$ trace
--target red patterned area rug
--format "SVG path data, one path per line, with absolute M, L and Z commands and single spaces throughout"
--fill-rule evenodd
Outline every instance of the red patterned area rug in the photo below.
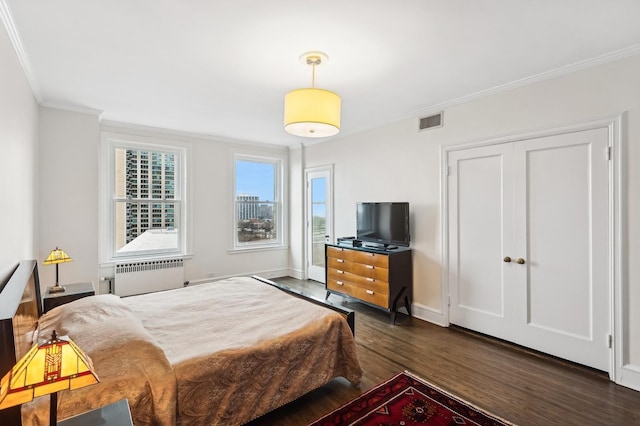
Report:
M 314 426 L 349 425 L 367 426 L 380 425 L 396 425 L 400 426 L 427 425 L 443 426 L 447 425 L 513 425 L 470 404 L 405 371 L 364 393 L 357 398 L 309 425 Z

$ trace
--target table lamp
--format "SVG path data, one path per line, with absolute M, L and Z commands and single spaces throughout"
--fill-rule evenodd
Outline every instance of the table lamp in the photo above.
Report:
M 32 401 L 36 397 L 50 394 L 50 425 L 55 426 L 57 422 L 57 392 L 66 389 L 73 390 L 99 382 L 90 358 L 67 336 L 58 336 L 54 330 L 50 340 L 41 341 L 33 346 L 0 381 L 0 410 Z
M 54 264 L 56 265 L 56 281 L 54 286 L 48 289 L 49 293 L 64 292 L 65 288 L 59 284 L 58 265 L 59 263 L 70 262 L 73 260 L 64 251 L 56 247 L 56 249 L 52 250 L 46 259 L 43 264 L 45 265 Z

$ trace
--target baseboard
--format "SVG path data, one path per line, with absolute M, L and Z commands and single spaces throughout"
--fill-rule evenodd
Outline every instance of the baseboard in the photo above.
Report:
M 288 276 L 297 279 L 302 280 L 306 279 L 305 276 L 304 272 L 303 270 L 295 269 L 289 269 L 287 274 L 283 275 L 284 276 Z
M 426 306 L 416 303 L 412 303 L 412 316 L 419 319 L 438 325 L 444 327 L 448 327 L 448 322 L 442 312 Z
M 288 269 L 276 269 L 272 270 L 255 271 L 237 274 L 214 276 L 216 277 L 198 278 L 200 279 L 189 280 L 189 285 L 196 285 L 214 281 L 219 281 L 224 279 L 236 277 L 241 276 L 251 276 L 255 275 L 260 277 L 269 279 L 281 277 L 285 276 L 289 276 L 291 271 Z
M 619 379 L 616 383 L 623 386 L 633 389 L 640 392 L 640 366 L 630 365 L 632 364 L 627 364 L 621 368 L 621 374 L 619 375 Z

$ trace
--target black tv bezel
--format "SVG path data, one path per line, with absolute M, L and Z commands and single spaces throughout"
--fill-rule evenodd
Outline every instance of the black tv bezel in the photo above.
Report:
M 410 237 L 410 206 L 409 202 L 356 202 L 356 240 L 366 243 L 373 243 L 378 248 L 386 248 L 390 246 L 395 246 L 410 247 L 411 238 Z M 359 206 L 364 204 L 369 205 L 390 205 L 397 204 L 406 205 L 405 216 L 405 232 L 406 240 L 391 240 L 362 236 L 358 234 L 360 228 L 358 225 L 358 214 Z

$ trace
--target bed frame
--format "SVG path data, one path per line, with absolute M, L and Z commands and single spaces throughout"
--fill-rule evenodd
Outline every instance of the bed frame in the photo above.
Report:
M 31 347 L 33 343 L 33 334 L 37 327 L 37 321 L 42 312 L 42 306 L 38 273 L 36 260 L 29 260 L 20 262 L 9 279 L 0 292 L 0 376 L 4 376 Z M 8 408 L 0 411 L 0 425 L 21 425 L 21 406 Z
M 355 314 L 353 310 L 344 307 L 333 303 L 325 299 L 319 298 L 304 292 L 286 286 L 258 276 L 253 275 L 252 278 L 275 287 L 287 293 L 324 307 L 335 311 L 344 316 L 354 336 L 355 336 Z

